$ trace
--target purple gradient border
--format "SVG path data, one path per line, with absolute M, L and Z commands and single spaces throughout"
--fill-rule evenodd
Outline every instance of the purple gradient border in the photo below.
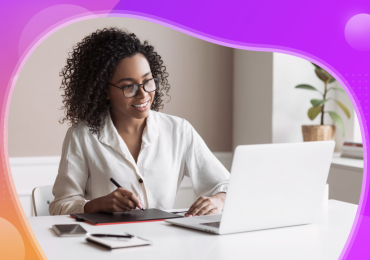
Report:
M 356 112 L 359 116 L 360 127 L 363 138 L 364 150 L 364 170 L 361 197 L 355 220 L 352 227 L 350 235 L 339 259 L 344 259 L 348 257 L 362 222 L 364 218 L 368 194 L 367 162 L 368 148 L 367 122 L 365 114 L 361 106 L 361 101 L 356 92 L 350 85 L 344 76 L 332 66 L 323 60 L 316 56 L 298 49 L 276 45 L 248 43 L 240 41 L 236 41 L 214 36 L 214 35 L 203 32 L 161 17 L 140 12 L 125 10 L 105 11 L 97 10 L 87 14 L 80 14 L 60 21 L 50 26 L 34 39 L 15 66 L 8 81 L 3 107 L 3 111 L 5 111 L 5 129 L 7 129 L 7 119 L 9 106 L 12 94 L 17 78 L 25 63 L 29 57 L 42 41 L 58 30 L 73 23 L 84 20 L 89 19 L 105 17 L 124 17 L 144 20 L 165 26 L 178 31 L 203 40 L 228 47 L 247 50 L 284 53 L 302 58 L 314 62 L 322 67 L 335 76 L 339 83 L 344 87 L 352 102 Z M 352 255 L 353 259 L 359 259 L 361 252 L 357 252 L 356 254 Z M 370 253 L 366 251 L 367 255 Z

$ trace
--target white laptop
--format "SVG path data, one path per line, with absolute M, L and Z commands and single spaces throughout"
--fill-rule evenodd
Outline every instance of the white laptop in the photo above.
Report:
M 335 145 L 335 141 L 312 142 L 279 144 L 245 145 L 236 147 L 234 154 L 229 185 L 224 207 L 223 213 L 219 215 L 192 217 L 166 220 L 165 222 L 172 224 L 218 234 L 225 234 L 307 224 L 315 222 L 318 215 L 324 193 Z

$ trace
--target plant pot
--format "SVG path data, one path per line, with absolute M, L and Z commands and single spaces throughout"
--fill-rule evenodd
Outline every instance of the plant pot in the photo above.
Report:
M 313 141 L 323 141 L 334 140 L 335 129 L 335 125 L 302 125 L 302 130 L 303 138 L 304 142 Z

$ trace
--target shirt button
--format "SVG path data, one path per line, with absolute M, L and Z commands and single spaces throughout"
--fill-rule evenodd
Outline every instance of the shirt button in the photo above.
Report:
M 140 177 L 139 182 L 139 183 L 143 183 L 143 181 Z

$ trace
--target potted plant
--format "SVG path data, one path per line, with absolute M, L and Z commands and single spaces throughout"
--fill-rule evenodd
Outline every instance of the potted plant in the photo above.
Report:
M 335 78 L 330 75 L 327 71 L 312 62 L 315 68 L 315 73 L 320 80 L 324 83 L 324 91 L 321 91 L 314 87 L 310 85 L 306 84 L 301 84 L 296 86 L 295 88 L 316 91 L 320 93 L 322 97 L 321 99 L 312 99 L 310 100 L 312 107 L 308 110 L 307 114 L 310 119 L 314 120 L 320 113 L 321 115 L 320 125 L 302 125 L 302 129 L 303 137 L 304 141 L 317 141 L 332 140 L 334 139 L 335 127 L 334 125 L 324 125 L 324 114 L 327 113 L 329 114 L 333 121 L 338 127 L 344 136 L 345 132 L 343 122 L 341 117 L 336 112 L 332 111 L 326 111 L 325 106 L 326 102 L 330 101 L 334 101 L 341 108 L 349 119 L 351 115 L 347 107 L 341 102 L 336 99 L 332 98 L 327 98 L 328 91 L 340 91 L 344 93 L 346 92 L 341 88 L 335 87 L 328 87 L 328 84 L 334 82 Z

